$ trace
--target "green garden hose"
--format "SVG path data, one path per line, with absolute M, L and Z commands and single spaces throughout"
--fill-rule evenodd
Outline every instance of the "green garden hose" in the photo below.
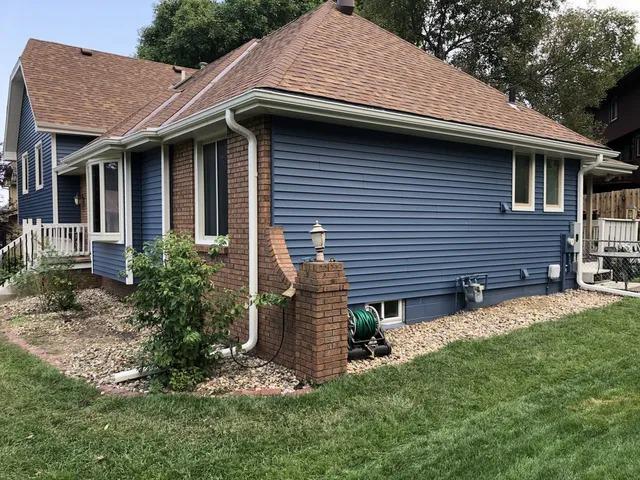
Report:
M 355 340 L 367 340 L 374 336 L 378 329 L 378 317 L 371 311 L 363 309 L 359 309 L 352 312 L 350 312 L 352 316 L 353 336 Z

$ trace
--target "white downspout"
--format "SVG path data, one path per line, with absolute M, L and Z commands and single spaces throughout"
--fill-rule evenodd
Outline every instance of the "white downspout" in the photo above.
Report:
M 624 296 L 640 298 L 640 293 L 621 290 L 606 287 L 597 285 L 588 284 L 583 281 L 583 245 L 579 245 L 577 256 L 577 282 L 579 287 L 585 290 Z M 578 174 L 578 195 L 577 222 L 579 226 L 580 238 L 581 242 L 584 232 L 583 225 L 584 181 L 584 175 L 595 168 L 604 161 L 602 153 L 597 156 L 596 162 L 590 165 L 581 167 Z
M 249 308 L 249 339 L 240 347 L 243 352 L 248 352 L 256 346 L 258 339 L 258 315 L 257 308 L 253 301 L 258 292 L 258 195 L 257 140 L 256 136 L 250 131 L 236 122 L 234 112 L 228 108 L 225 113 L 225 118 L 229 128 L 247 139 L 248 143 L 248 195 L 249 209 L 248 213 L 249 219 L 249 294 L 251 302 Z M 136 369 L 125 371 L 114 374 L 114 382 L 118 383 L 143 377 L 155 373 L 151 371 L 140 371 Z M 232 352 L 230 347 L 213 352 L 226 357 L 230 356 Z M 235 355 L 235 347 L 233 351 Z
M 257 308 L 253 301 L 258 292 L 258 182 L 257 139 L 253 132 L 237 123 L 233 109 L 227 109 L 225 113 L 225 119 L 228 126 L 231 130 L 246 138 L 248 142 L 248 196 L 249 208 L 248 212 L 249 222 L 249 294 L 251 302 L 249 308 L 249 338 L 241 347 L 243 352 L 251 351 L 256 345 L 258 340 L 258 315 Z M 227 348 L 218 352 L 223 356 L 231 355 L 231 349 Z

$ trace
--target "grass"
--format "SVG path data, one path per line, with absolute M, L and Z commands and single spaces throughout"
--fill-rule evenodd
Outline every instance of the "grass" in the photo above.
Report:
M 625 300 L 614 305 L 487 340 L 454 343 L 443 350 L 398 367 L 385 367 L 364 375 L 345 377 L 300 398 L 195 398 L 190 396 L 106 397 L 80 381 L 69 380 L 16 347 L 0 342 L 0 478 L 102 479 L 293 478 L 388 479 L 440 478 L 447 479 L 624 479 L 636 477 L 640 467 L 640 379 L 637 366 L 640 355 L 640 300 Z

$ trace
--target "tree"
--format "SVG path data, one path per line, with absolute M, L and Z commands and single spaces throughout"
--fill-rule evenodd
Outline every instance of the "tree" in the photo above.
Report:
M 542 113 L 553 118 L 574 130 L 597 139 L 601 136 L 603 126 L 595 123 L 592 110 L 597 107 L 606 93 L 624 73 L 640 63 L 640 49 L 635 42 L 636 32 L 636 18 L 630 14 L 612 8 L 604 10 L 586 9 L 570 9 L 556 16 L 547 26 L 539 44 L 525 68 L 520 82 L 523 97 Z
M 153 24 L 141 29 L 137 53 L 140 58 L 191 67 L 197 67 L 200 61 L 210 62 L 248 41 L 253 38 L 259 38 L 295 19 L 307 11 L 320 4 L 322 0 L 227 0 L 220 2 L 209 0 L 162 0 L 155 6 Z
M 360 0 L 359 5 L 361 14 L 443 60 L 453 64 L 502 91 L 516 86 L 519 98 L 546 115 L 587 136 L 598 138 L 602 127 L 595 124 L 591 110 L 597 106 L 608 89 L 622 73 L 640 62 L 639 48 L 634 41 L 636 33 L 636 19 L 632 14 L 614 9 L 570 9 L 560 12 L 561 0 Z

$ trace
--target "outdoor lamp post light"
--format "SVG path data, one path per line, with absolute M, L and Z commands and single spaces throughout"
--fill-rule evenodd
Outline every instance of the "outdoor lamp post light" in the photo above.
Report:
M 311 236 L 314 247 L 316 251 L 316 256 L 315 260 L 319 262 L 324 262 L 324 254 L 326 235 L 326 231 L 317 220 L 315 224 L 309 232 Z
M 79 206 L 80 204 L 80 195 L 78 194 L 77 193 L 74 197 L 74 202 L 76 206 Z

